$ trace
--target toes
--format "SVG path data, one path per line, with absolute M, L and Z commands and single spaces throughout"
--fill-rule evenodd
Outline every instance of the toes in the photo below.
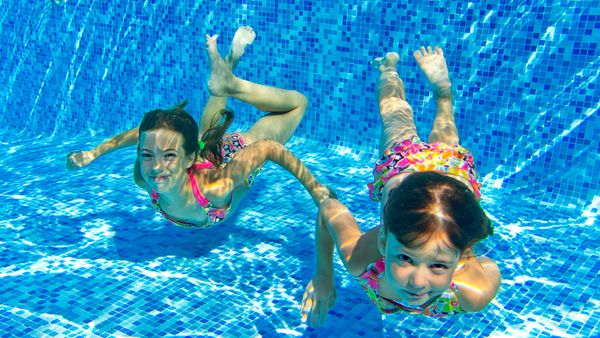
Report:
M 206 40 L 207 46 L 216 45 L 216 41 L 218 37 L 218 35 L 215 35 L 211 36 L 208 34 L 206 34 Z

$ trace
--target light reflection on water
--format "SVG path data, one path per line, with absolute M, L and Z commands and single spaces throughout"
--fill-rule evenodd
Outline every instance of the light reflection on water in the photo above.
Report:
M 29 327 L 39 334 L 50 332 L 138 335 L 155 333 L 178 334 L 205 332 L 251 336 L 260 334 L 305 335 L 314 331 L 300 324 L 298 317 L 300 296 L 312 270 L 314 218 L 316 211 L 308 196 L 288 174 L 270 166 L 259 177 L 256 186 L 232 220 L 211 229 L 193 230 L 174 227 L 164 221 L 153 211 L 145 194 L 136 188 L 130 178 L 133 151 L 127 150 L 110 155 L 84 170 L 69 172 L 64 169 L 64 155 L 73 149 L 89 146 L 94 140 L 85 137 L 63 144 L 62 140 L 15 140 L 12 148 L 3 148 L 0 172 L 6 179 L 2 181 L 0 234 L 3 240 L 0 274 L 0 313 L 11 318 L 8 325 Z M 487 332 L 522 334 L 553 329 L 555 334 L 567 332 L 563 322 L 586 322 L 598 308 L 598 303 L 589 303 L 598 285 L 594 272 L 599 256 L 591 246 L 599 230 L 588 231 L 589 218 L 558 209 L 553 216 L 547 208 L 488 190 L 483 203 L 494 222 L 496 234 L 479 247 L 479 252 L 495 259 L 502 269 L 503 283 L 497 299 L 481 314 L 438 320 L 413 316 L 381 317 L 337 262 L 338 299 L 326 326 L 315 333 L 326 334 L 340 329 L 391 335 L 413 334 L 410 328 L 418 327 L 420 333 L 445 331 L 472 334 Z M 369 172 L 359 160 L 344 178 L 330 172 L 331 162 L 350 163 L 349 159 L 297 137 L 290 147 L 323 180 L 340 187 L 341 199 L 353 210 L 366 230 L 377 223 L 377 204 L 368 201 L 367 189 L 355 183 L 368 180 Z M 593 311 L 582 314 L 583 308 L 591 305 Z

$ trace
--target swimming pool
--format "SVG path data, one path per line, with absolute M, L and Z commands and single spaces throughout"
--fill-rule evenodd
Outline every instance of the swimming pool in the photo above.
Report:
M 598 140 L 600 10 L 590 2 L 556 0 L 543 6 L 529 1 L 472 3 L 429 1 L 416 5 L 403 1 L 338 2 L 334 1 L 105 1 L 81 2 L 29 1 L 0 5 L 0 87 L 1 184 L 0 333 L 15 336 L 365 336 L 598 336 L 599 330 L 598 178 L 600 163 Z M 235 217 L 217 227 L 204 231 L 176 228 L 160 218 L 131 180 L 133 149 L 110 154 L 87 169 L 72 173 L 63 168 L 67 152 L 88 147 L 114 133 L 137 125 L 143 112 L 190 98 L 190 111 L 199 114 L 206 99 L 206 61 L 203 50 L 205 32 L 218 33 L 222 53 L 239 25 L 251 25 L 259 35 L 238 66 L 238 74 L 255 81 L 300 90 L 310 99 L 310 108 L 289 146 L 321 180 L 333 186 L 365 230 L 378 224 L 377 205 L 368 199 L 367 187 L 380 127 L 373 96 L 376 75 L 367 62 L 391 49 L 401 52 L 399 69 L 422 136 L 426 136 L 433 117 L 433 101 L 410 53 L 421 44 L 437 44 L 444 48 L 456 91 L 455 106 L 462 143 L 474 153 L 483 183 L 483 205 L 495 224 L 496 234 L 479 247 L 479 251 L 497 260 L 504 280 L 496 300 L 480 313 L 440 320 L 404 315 L 382 318 L 336 261 L 338 298 L 325 327 L 315 330 L 299 323 L 299 302 L 312 271 L 315 208 L 299 184 L 281 169 L 268 165 Z M 242 104 L 230 103 L 236 114 L 236 128 L 244 129 L 258 114 Z

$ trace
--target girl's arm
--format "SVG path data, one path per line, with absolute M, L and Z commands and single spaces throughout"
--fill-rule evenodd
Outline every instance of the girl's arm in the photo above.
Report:
M 72 170 L 77 170 L 86 166 L 98 158 L 104 155 L 119 149 L 137 144 L 138 140 L 138 128 L 136 127 L 106 140 L 90 151 L 84 151 L 72 152 L 67 155 L 67 169 Z
M 318 182 L 314 176 L 302 162 L 297 158 L 279 142 L 272 140 L 260 140 L 250 144 L 239 152 L 235 156 L 223 169 L 214 172 L 215 176 L 211 178 L 209 183 L 205 185 L 207 194 L 206 195 L 209 200 L 213 197 L 218 200 L 230 194 L 237 186 L 242 185 L 250 174 L 255 170 L 263 165 L 267 161 L 272 161 L 285 169 L 298 179 L 311 196 L 316 204 L 330 195 L 329 189 Z
M 453 280 L 457 285 L 459 289 L 458 293 L 459 301 L 462 309 L 468 312 L 475 312 L 480 311 L 488 305 L 496 295 L 500 286 L 501 278 L 499 269 L 496 263 L 492 260 L 484 256 L 477 257 L 471 254 L 461 261 L 462 266 L 456 272 Z
M 301 321 L 306 322 L 310 316 L 312 326 L 324 323 L 327 312 L 333 305 L 335 298 L 335 289 L 333 279 L 334 268 L 333 263 L 333 250 L 335 246 L 342 261 L 347 270 L 354 276 L 358 276 L 365 271 L 369 263 L 374 262 L 380 257 L 377 247 L 377 237 L 379 228 L 375 228 L 363 234 L 355 219 L 347 208 L 336 199 L 325 199 L 320 206 L 316 231 L 316 265 L 315 274 L 305 289 L 301 307 Z
M 328 199 L 321 204 L 320 213 L 323 220 L 322 225 L 318 227 L 318 231 L 322 232 L 324 236 L 329 236 L 337 249 L 339 255 L 344 265 L 350 274 L 356 277 L 363 273 L 369 264 L 378 260 L 381 256 L 377 248 L 377 240 L 379 232 L 379 227 L 375 227 L 364 234 L 353 216 L 346 206 L 337 200 L 332 199 Z
M 306 322 L 310 320 L 310 325 L 314 327 L 320 325 L 324 324 L 329 309 L 332 308 L 336 297 L 336 292 L 334 284 L 334 275 L 333 256 L 334 242 L 325 225 L 323 219 L 322 214 L 320 211 L 317 216 L 315 239 L 316 252 L 315 273 L 306 287 L 301 304 L 301 321 Z M 327 204 L 326 200 L 322 203 Z

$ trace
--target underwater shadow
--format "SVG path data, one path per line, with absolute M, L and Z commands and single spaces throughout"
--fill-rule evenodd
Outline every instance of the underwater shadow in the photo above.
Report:
M 156 220 L 156 213 L 150 208 L 132 212 L 122 211 L 116 211 L 111 214 L 111 221 L 114 231 L 114 246 L 119 258 L 134 262 L 141 262 L 155 259 L 159 257 L 170 256 L 193 258 L 205 256 L 213 250 L 230 240 L 230 235 L 235 232 L 256 240 L 265 240 L 265 235 L 239 224 L 248 223 L 240 219 L 244 211 L 252 208 L 252 200 L 264 190 L 264 184 L 253 188 L 249 193 L 240 203 L 237 210 L 226 220 L 209 228 L 200 229 L 180 227 L 170 223 L 164 219 Z

